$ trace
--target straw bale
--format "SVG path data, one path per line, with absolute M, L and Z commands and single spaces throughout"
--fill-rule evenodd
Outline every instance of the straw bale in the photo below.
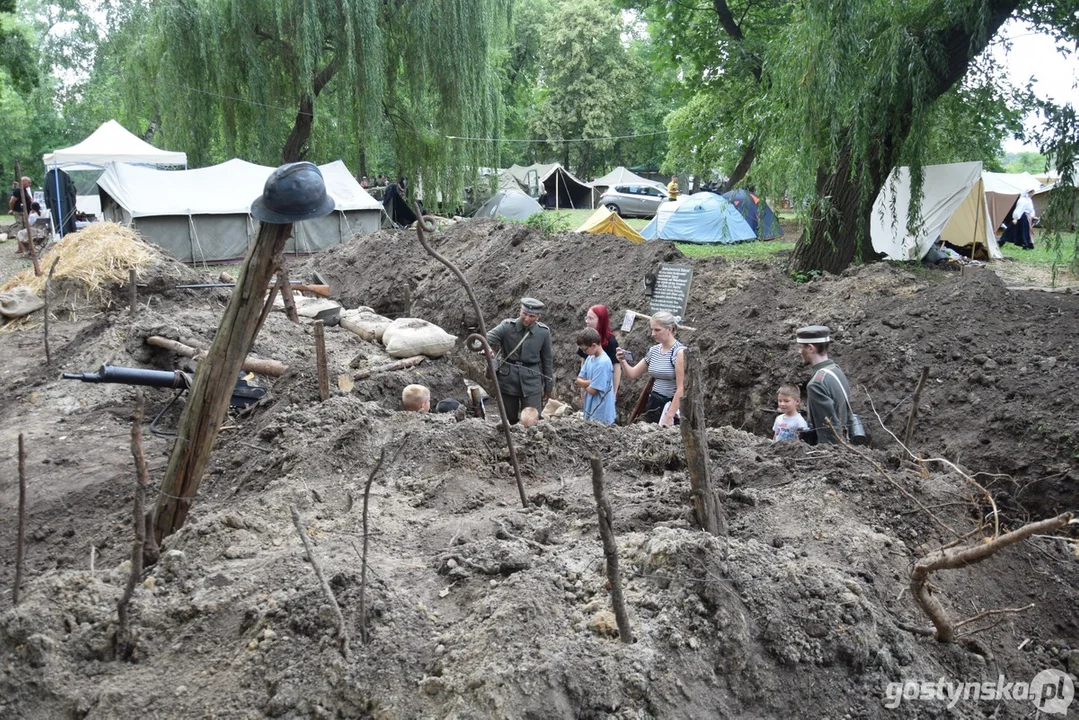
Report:
M 0 291 L 4 291 L 19 285 L 26 285 L 38 295 L 43 295 L 47 272 L 56 257 L 60 258 L 55 270 L 53 284 L 55 293 L 62 298 L 59 304 L 71 307 L 109 307 L 112 303 L 112 296 L 119 289 L 127 285 L 130 270 L 134 267 L 140 280 L 145 274 L 182 276 L 186 268 L 143 240 L 134 230 L 115 223 L 100 222 L 91 224 L 75 233 L 65 236 L 61 241 L 47 249 L 40 259 L 43 275 L 35 276 L 32 269 L 27 269 L 10 278 Z

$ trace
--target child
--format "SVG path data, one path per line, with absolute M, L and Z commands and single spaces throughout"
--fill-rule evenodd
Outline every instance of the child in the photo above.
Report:
M 540 418 L 539 411 L 535 408 L 527 405 L 524 409 L 523 407 L 520 412 L 519 423 L 522 427 L 529 427 L 539 422 Z
M 774 441 L 799 439 L 799 432 L 808 429 L 808 425 L 806 421 L 798 411 L 800 400 L 800 392 L 797 386 L 790 384 L 784 384 L 779 388 L 777 397 L 778 403 L 778 409 L 782 414 L 775 419 L 773 427 Z
M 428 388 L 422 385 L 414 384 L 410 384 L 403 389 L 402 396 L 402 401 L 403 409 L 407 411 L 430 412 L 430 392 Z
M 592 420 L 609 425 L 614 424 L 616 418 L 615 397 L 613 390 L 613 365 L 603 349 L 598 331 L 593 328 L 586 328 L 577 335 L 576 341 L 579 347 L 587 356 L 576 382 L 577 387 L 584 389 L 584 416 L 586 420 Z

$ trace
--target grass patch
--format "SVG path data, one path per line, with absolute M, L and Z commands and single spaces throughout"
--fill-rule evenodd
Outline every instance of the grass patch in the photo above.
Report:
M 1052 241 L 1051 234 L 1047 232 L 1036 232 L 1034 239 L 1034 250 L 1025 250 L 1016 245 L 1010 243 L 1000 247 L 1002 254 L 1006 257 L 1026 264 L 1041 265 L 1056 265 L 1069 266 L 1075 256 L 1076 246 L 1079 242 L 1079 233 L 1061 233 L 1061 241 L 1058 249 L 1050 247 Z
M 720 256 L 737 259 L 770 260 L 779 252 L 793 250 L 795 243 L 778 240 L 745 242 L 727 245 L 721 244 L 712 245 L 688 243 L 675 243 L 676 247 L 685 255 L 691 257 L 705 257 Z

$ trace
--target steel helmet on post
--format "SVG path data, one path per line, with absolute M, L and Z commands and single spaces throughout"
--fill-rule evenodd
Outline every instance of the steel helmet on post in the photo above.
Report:
M 272 171 L 265 184 L 263 194 L 252 203 L 251 214 L 259 221 L 274 224 L 288 224 L 325 216 L 335 208 L 335 201 L 326 191 L 325 182 L 317 166 L 305 161 L 283 165 Z

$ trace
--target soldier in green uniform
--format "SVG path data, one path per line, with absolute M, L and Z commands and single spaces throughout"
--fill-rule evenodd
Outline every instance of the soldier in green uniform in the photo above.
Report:
M 517 424 L 522 407 L 532 407 L 542 414 L 542 407 L 550 397 L 553 388 L 554 374 L 551 333 L 550 328 L 538 320 L 545 304 L 534 298 L 524 297 L 521 301 L 520 317 L 506 319 L 487 333 L 487 340 L 498 356 L 498 380 L 508 419 L 511 424 Z
M 813 374 L 806 388 L 809 431 L 802 431 L 801 438 L 811 444 L 838 444 L 847 438 L 851 412 L 849 400 L 849 383 L 847 377 L 835 362 L 828 357 L 831 340 L 829 327 L 820 325 L 801 327 L 795 332 L 800 356 Z

